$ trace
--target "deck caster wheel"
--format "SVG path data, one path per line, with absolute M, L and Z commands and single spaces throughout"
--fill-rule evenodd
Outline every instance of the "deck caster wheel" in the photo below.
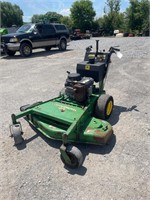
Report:
M 14 139 L 14 145 L 16 145 L 21 144 L 24 140 L 22 136 L 22 129 L 20 124 L 13 124 L 15 125 L 11 125 L 10 128 L 11 135 Z
M 62 161 L 67 167 L 75 169 L 73 168 L 77 168 L 81 166 L 83 162 L 83 156 L 81 152 L 77 147 L 70 145 L 69 145 L 66 147 L 66 151 L 65 152 L 68 157 L 69 157 L 70 161 L 69 162 L 61 152 L 61 159 Z

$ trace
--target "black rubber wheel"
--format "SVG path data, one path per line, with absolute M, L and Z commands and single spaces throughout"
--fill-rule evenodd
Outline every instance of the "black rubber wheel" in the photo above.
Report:
M 67 47 L 67 41 L 65 39 L 61 39 L 59 45 L 59 50 L 61 51 L 65 51 Z
M 45 47 L 46 52 L 47 51 L 50 51 L 51 49 L 51 47 Z
M 113 97 L 109 95 L 105 94 L 102 94 L 99 98 L 96 105 L 95 109 L 95 113 L 96 117 L 101 118 L 99 119 L 103 119 L 105 120 L 109 118 L 113 110 L 114 102 Z
M 14 144 L 16 145 L 21 144 L 24 140 L 22 136 L 22 129 L 20 124 L 14 124 L 10 126 L 10 129 L 11 135 L 14 139 Z
M 22 43 L 24 44 L 21 44 L 20 48 L 20 52 L 21 56 L 26 57 L 27 57 L 31 56 L 32 52 L 32 48 L 30 44 L 26 43 Z
M 63 157 L 61 153 L 61 159 L 62 161 L 67 167 L 72 168 L 77 168 L 81 166 L 83 162 L 83 156 L 81 152 L 77 147 L 70 145 L 68 145 L 66 151 L 66 152 L 69 157 L 71 161 L 71 164 L 67 162 L 66 161 Z
M 7 50 L 7 52 L 6 50 L 7 55 L 12 56 L 14 56 L 16 52 L 16 51 Z

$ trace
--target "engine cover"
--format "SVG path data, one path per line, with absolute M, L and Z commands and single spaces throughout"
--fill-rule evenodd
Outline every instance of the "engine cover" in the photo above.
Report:
M 88 77 L 78 78 L 81 77 L 77 74 L 68 74 L 72 76 L 70 76 L 66 79 L 65 88 L 65 94 L 70 98 L 78 102 L 85 102 L 92 93 L 93 86 L 94 82 L 93 78 Z
M 87 90 L 86 85 L 79 83 L 78 83 L 74 85 L 74 91 L 75 91 L 74 95 L 74 99 L 79 102 L 85 102 L 87 98 Z

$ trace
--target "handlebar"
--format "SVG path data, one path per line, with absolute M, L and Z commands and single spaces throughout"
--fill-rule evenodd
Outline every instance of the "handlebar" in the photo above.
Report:
M 116 48 L 117 47 L 119 46 L 114 47 L 110 47 L 109 52 L 109 55 L 110 53 L 109 60 L 113 52 L 114 53 L 118 56 L 117 57 L 121 59 L 123 55 L 122 54 L 120 51 L 120 49 Z
M 116 46 L 114 47 L 110 47 L 109 51 L 112 52 L 110 51 L 114 51 L 111 53 L 115 53 L 115 51 L 119 51 L 121 50 L 115 47 L 119 47 L 120 46 Z
M 109 63 L 110 61 L 111 56 L 114 52 L 117 56 L 117 57 L 121 58 L 122 56 L 121 52 L 120 54 L 120 49 L 116 47 L 120 47 L 118 46 L 113 46 L 109 48 L 108 52 L 104 52 L 106 51 L 104 49 L 102 53 L 102 51 L 98 51 L 99 49 L 99 40 L 96 40 L 96 52 L 91 52 L 92 48 L 92 45 L 87 47 L 86 50 L 86 51 L 85 55 L 84 60 L 88 60 L 89 53 L 90 54 L 94 54 L 96 58 L 98 55 L 99 55 L 103 57 L 104 59 L 105 57 L 105 62 Z

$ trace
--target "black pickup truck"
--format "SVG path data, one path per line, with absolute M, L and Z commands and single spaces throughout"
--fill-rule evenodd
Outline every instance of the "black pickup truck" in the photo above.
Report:
M 29 57 L 32 53 L 32 49 L 41 48 L 45 48 L 45 50 L 49 50 L 53 47 L 58 47 L 60 51 L 65 51 L 67 47 L 67 43 L 70 42 L 69 30 L 67 29 L 65 25 L 56 23 L 47 24 L 41 23 L 34 24 L 30 23 L 31 24 L 26 24 L 20 27 L 16 32 L 17 33 L 8 34 L 1 37 L 1 48 L 4 52 L 10 56 L 11 56 L 15 55 L 16 51 L 20 51 L 21 56 L 25 57 Z

